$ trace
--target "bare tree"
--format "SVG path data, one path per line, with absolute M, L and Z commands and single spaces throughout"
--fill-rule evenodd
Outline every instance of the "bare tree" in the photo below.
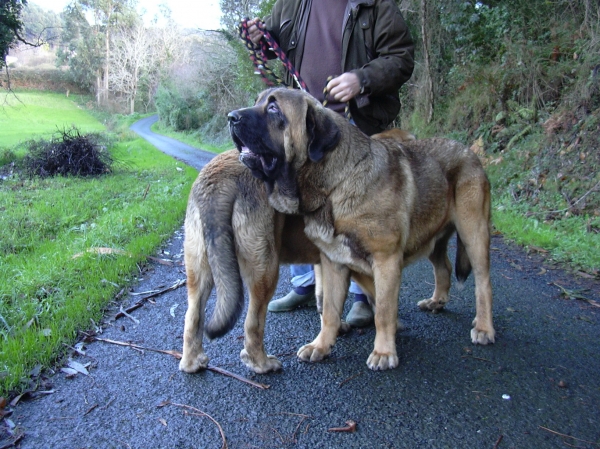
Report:
M 126 17 L 132 17 L 133 7 L 137 0 L 76 0 L 84 9 L 92 14 L 94 33 L 101 34 L 104 41 L 104 60 L 102 77 L 97 80 L 97 90 L 98 100 L 102 99 L 106 102 L 108 98 L 109 86 L 109 79 L 111 55 L 111 32 L 117 27 L 122 26 L 122 22 L 126 22 Z
M 150 36 L 141 22 L 133 27 L 123 27 L 116 30 L 111 40 L 113 49 L 110 56 L 110 64 L 111 70 L 108 76 L 108 87 L 110 91 L 125 98 L 129 105 L 129 111 L 131 114 L 135 112 L 135 103 L 140 83 L 140 79 L 143 73 L 147 71 L 154 58 L 152 53 L 155 51 L 150 41 Z
M 161 81 L 167 78 L 173 67 L 180 67 L 189 64 L 189 42 L 192 38 L 184 35 L 180 27 L 171 21 L 166 27 L 158 27 L 146 28 L 141 22 L 133 26 L 121 26 L 113 34 L 111 41 L 112 50 L 111 54 L 109 80 L 109 90 L 117 97 L 127 100 L 129 113 L 134 113 L 136 100 L 141 100 L 147 110 L 154 94 Z

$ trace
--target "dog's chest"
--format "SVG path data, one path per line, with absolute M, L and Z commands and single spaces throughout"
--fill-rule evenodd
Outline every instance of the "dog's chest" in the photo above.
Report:
M 372 275 L 372 269 L 368 259 L 368 255 L 362 251 L 357 244 L 356 240 L 353 236 L 344 234 L 336 234 L 333 226 L 326 222 L 305 217 L 305 234 L 328 258 L 337 263 L 349 266 L 353 270 L 361 272 L 365 274 Z

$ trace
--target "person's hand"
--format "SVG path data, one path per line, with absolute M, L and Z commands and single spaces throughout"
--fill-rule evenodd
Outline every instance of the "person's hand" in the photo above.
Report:
M 257 45 L 263 37 L 264 33 L 258 28 L 257 23 L 261 23 L 259 18 L 255 18 L 247 21 L 248 27 L 248 36 L 254 45 Z
M 329 81 L 327 85 L 327 89 L 332 97 L 337 101 L 341 103 L 344 103 L 349 101 L 360 93 L 361 88 L 359 79 L 357 75 L 351 72 L 347 72 Z

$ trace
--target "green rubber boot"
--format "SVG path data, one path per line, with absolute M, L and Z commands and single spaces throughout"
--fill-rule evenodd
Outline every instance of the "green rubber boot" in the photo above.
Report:
M 346 317 L 346 322 L 352 327 L 359 328 L 369 326 L 374 323 L 374 313 L 371 306 L 365 302 L 359 301 L 355 301 L 352 305 L 351 309 Z
M 292 289 L 287 295 L 279 299 L 270 301 L 268 305 L 268 311 L 273 312 L 284 312 L 293 310 L 300 307 L 313 306 L 317 305 L 314 293 L 309 293 L 305 295 L 298 294 Z

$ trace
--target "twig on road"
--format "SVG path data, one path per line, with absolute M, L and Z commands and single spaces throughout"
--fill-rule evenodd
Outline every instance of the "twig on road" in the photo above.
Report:
M 139 325 L 140 323 L 141 322 L 125 311 L 121 305 L 119 315 L 121 315 L 126 317 L 133 321 L 134 323 Z
M 222 449 L 226 449 L 227 445 L 226 438 L 223 430 L 220 424 L 211 416 L 205 412 L 201 411 L 201 410 L 189 405 L 184 404 L 174 403 L 168 400 L 166 400 L 157 405 L 157 408 L 161 408 L 170 405 L 182 408 L 187 410 L 191 410 L 195 413 L 186 412 L 186 414 L 197 416 L 203 416 L 208 418 L 217 425 L 223 441 Z
M 359 373 L 354 375 L 348 378 L 347 378 L 340 382 L 339 386 L 340 388 L 343 384 L 348 382 L 362 375 L 363 373 L 361 372 Z
M 328 432 L 339 432 L 352 433 L 356 431 L 356 422 L 352 420 L 347 420 L 346 422 L 347 426 L 345 427 L 338 427 L 330 428 L 329 427 Z
M 114 320 L 118 319 L 125 316 L 135 310 L 143 306 L 145 303 L 147 301 L 154 297 L 158 296 L 169 291 L 175 290 L 181 287 L 186 284 L 186 280 L 180 279 L 170 286 L 160 290 L 158 290 L 140 299 L 133 305 L 123 311 L 122 308 L 120 312 L 115 315 Z
M 493 363 L 493 361 L 491 360 L 479 357 L 467 355 L 463 356 L 460 357 L 462 358 L 469 358 L 483 361 L 491 363 Z
M 177 359 L 181 359 L 182 355 L 179 351 L 173 350 L 164 350 L 145 347 L 132 343 L 90 336 L 88 337 L 93 341 L 98 341 L 131 348 L 140 351 L 150 351 L 169 355 Z M 248 384 L 257 388 L 265 390 L 271 387 L 269 385 L 258 383 L 237 375 L 219 367 L 209 366 L 206 369 L 213 372 L 227 376 Z
M 20 434 L 13 438 L 13 440 L 7 443 L 0 447 L 0 449 L 7 449 L 13 447 L 14 447 L 24 438 L 25 434 L 23 433 Z
M 596 447 L 600 447 L 600 443 L 590 441 L 581 439 L 568 435 L 552 430 L 543 426 L 539 426 L 539 428 L 543 430 L 562 437 L 571 439 L 589 444 L 590 444 Z
M 265 390 L 270 388 L 270 385 L 260 383 L 252 381 L 243 377 L 237 375 L 221 368 L 213 366 L 208 366 L 206 369 L 216 373 L 222 374 L 233 378 L 245 383 L 247 383 L 257 388 Z
M 501 442 L 503 438 L 503 435 L 500 435 L 495 444 L 493 448 L 494 449 L 498 449 L 499 445 Z

